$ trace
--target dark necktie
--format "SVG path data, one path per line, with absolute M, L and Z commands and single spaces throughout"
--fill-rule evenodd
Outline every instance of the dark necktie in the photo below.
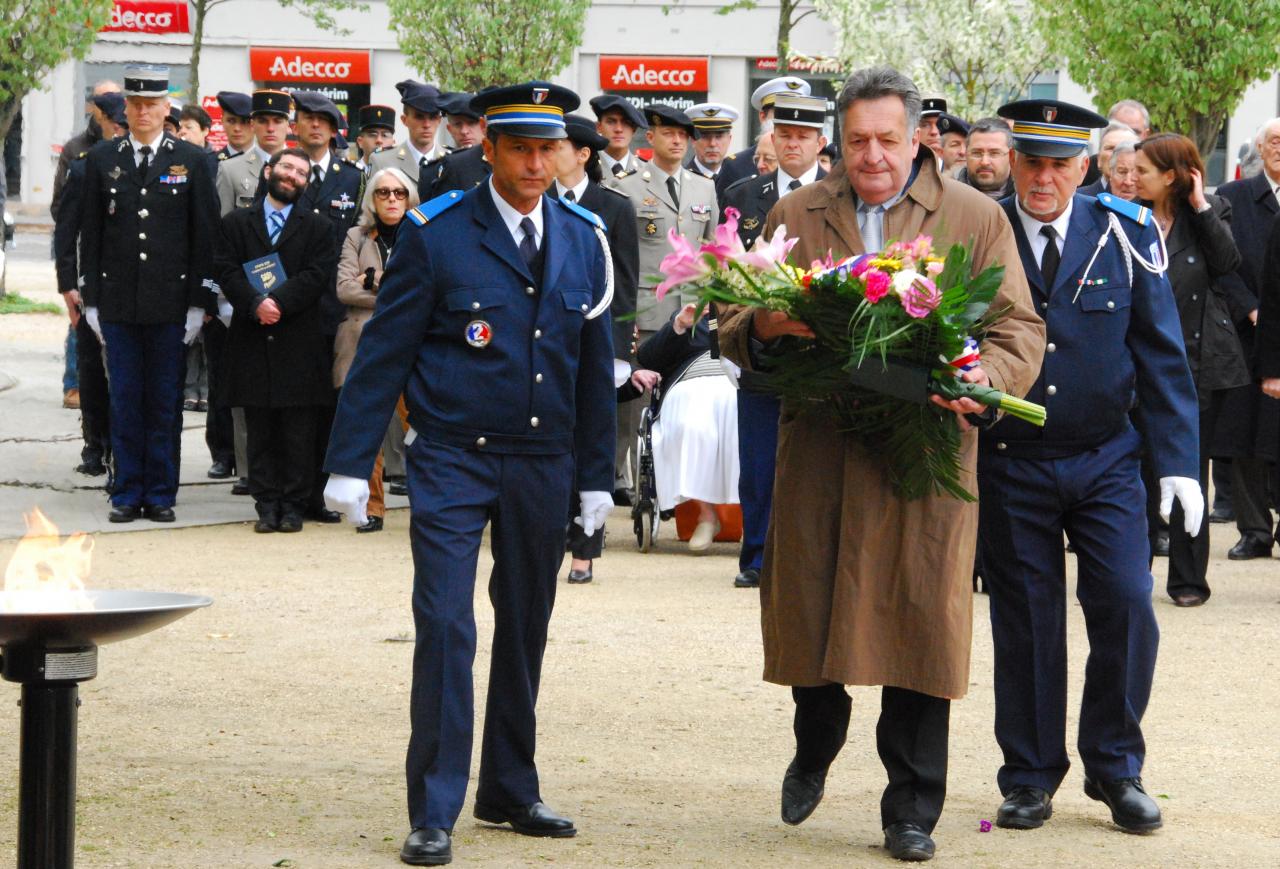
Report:
M 138 177 L 140 182 L 145 181 L 149 167 L 149 159 L 153 149 L 148 145 L 144 145 L 139 149 L 142 159 L 138 168 Z
M 1056 242 L 1057 234 L 1054 228 L 1050 225 L 1044 225 L 1039 233 L 1046 238 L 1047 243 L 1041 259 L 1040 267 L 1046 291 L 1052 291 L 1060 262 L 1061 255 Z
M 426 169 L 429 162 L 428 157 L 424 156 L 419 160 L 420 173 Z
M 614 176 L 621 175 L 625 170 L 623 165 L 620 161 L 615 163 L 611 166 L 611 170 Z
M 270 230 L 269 235 L 271 245 L 274 247 L 277 243 L 284 225 L 284 217 L 282 213 L 278 211 L 273 211 L 269 216 L 268 222 Z
M 667 179 L 667 186 L 674 205 L 677 210 L 679 210 L 680 205 L 678 184 L 674 176 L 669 176 Z
M 536 236 L 536 230 L 531 218 L 525 217 L 521 220 L 520 226 L 525 235 L 520 243 L 519 250 L 525 262 L 531 269 L 538 252 L 538 248 L 535 240 Z
M 792 179 L 788 186 L 788 191 L 793 191 L 798 189 L 803 185 L 799 179 Z
M 576 202 L 576 197 L 574 191 L 570 189 L 566 190 L 562 198 L 563 199 L 569 202 Z
M 311 182 L 318 187 L 323 181 L 319 164 L 312 166 L 312 177 Z

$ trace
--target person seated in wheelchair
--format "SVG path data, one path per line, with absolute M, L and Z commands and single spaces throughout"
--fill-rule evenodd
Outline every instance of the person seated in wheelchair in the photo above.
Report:
M 695 322 L 696 305 L 687 303 L 667 324 L 639 346 L 637 357 L 640 367 L 660 372 L 662 389 L 652 415 L 651 439 L 658 508 L 665 513 L 685 501 L 697 502 L 699 510 L 698 523 L 688 543 L 690 551 L 707 550 L 721 527 L 713 505 L 739 503 L 738 489 L 739 467 L 737 437 L 736 387 L 719 358 L 711 356 L 712 340 L 706 315 Z

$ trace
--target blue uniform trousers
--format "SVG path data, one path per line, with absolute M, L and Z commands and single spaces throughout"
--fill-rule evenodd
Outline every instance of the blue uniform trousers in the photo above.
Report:
M 110 401 L 110 436 L 116 468 L 115 486 L 111 498 L 113 506 L 140 506 L 171 507 L 175 504 L 178 485 L 177 431 L 181 420 L 182 384 L 185 368 L 184 326 L 180 324 L 144 325 L 104 322 L 101 326 L 106 346 L 106 362 Z
M 995 657 L 996 736 L 1005 758 L 997 780 L 1003 794 L 1022 784 L 1055 793 L 1069 767 L 1065 744 L 1067 679 L 1064 529 L 1078 558 L 1077 598 L 1082 606 L 1089 642 L 1077 746 L 1087 777 L 1103 781 L 1140 775 L 1146 750 L 1140 725 L 1150 694 L 1159 636 L 1151 599 L 1153 581 L 1149 570 L 1144 491 L 1139 472 L 1140 437 L 1131 428 L 1091 450 L 1057 459 L 1007 458 L 985 440 L 979 461 L 980 529 L 984 576 L 988 584 Z
M 737 396 L 738 444 L 740 467 L 739 492 L 743 521 L 742 541 L 739 558 L 739 570 L 761 569 L 765 539 L 770 516 L 776 462 L 780 401 L 773 395 L 739 389 Z
M 495 627 L 476 802 L 504 807 L 540 801 L 535 762 L 535 708 L 547 631 L 566 542 L 565 520 L 574 474 L 573 455 L 503 455 L 448 446 L 419 436 L 406 451 L 407 477 L 411 506 L 411 541 L 415 567 L 413 606 L 416 632 L 411 699 L 411 735 L 406 764 L 410 826 L 452 829 L 464 802 L 470 767 L 473 725 L 472 668 L 476 646 L 473 600 L 478 553 L 485 525 L 490 524 L 494 564 L 489 584 Z

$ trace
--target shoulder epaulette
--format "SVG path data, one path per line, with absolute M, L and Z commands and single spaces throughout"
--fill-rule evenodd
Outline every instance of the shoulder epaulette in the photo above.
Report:
M 575 202 L 571 202 L 561 199 L 557 200 L 570 211 L 593 226 L 604 230 L 605 226 L 603 221 L 598 215 Z
M 624 198 L 630 199 L 630 196 L 624 191 L 618 188 L 601 184 L 599 185 L 602 190 L 606 190 Z
M 759 174 L 753 174 L 731 182 L 730 182 L 724 191 L 726 194 L 736 188 L 741 187 L 759 178 Z
M 618 180 L 629 177 L 636 174 L 638 170 L 623 170 L 625 171 L 616 174 L 612 177 L 616 180 Z
M 459 190 L 452 190 L 410 210 L 407 214 L 408 218 L 417 226 L 422 226 L 459 202 L 464 194 Z
M 1109 193 L 1103 192 L 1098 195 L 1097 199 L 1100 205 L 1106 209 L 1129 219 L 1144 227 L 1149 224 L 1152 216 L 1150 209 L 1135 202 L 1128 201 Z

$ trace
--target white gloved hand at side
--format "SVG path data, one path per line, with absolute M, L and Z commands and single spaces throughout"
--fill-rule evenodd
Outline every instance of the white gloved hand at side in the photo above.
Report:
M 92 331 L 97 337 L 100 343 L 105 346 L 105 341 L 103 337 L 99 317 L 99 312 L 97 306 L 90 306 L 85 309 L 84 315 L 88 324 Z
M 369 498 L 369 488 L 368 481 L 334 474 L 330 474 L 324 493 L 324 500 L 327 508 L 336 512 L 343 513 L 352 525 L 361 526 L 367 523 L 366 509 Z
M 184 344 L 188 345 L 192 344 L 200 332 L 203 325 L 204 309 L 196 307 L 190 307 L 187 311 L 185 325 L 185 331 L 183 341 Z
M 589 537 L 594 534 L 596 530 L 602 527 L 614 505 L 611 492 L 597 491 L 582 491 L 580 495 L 580 515 L 574 518 L 574 522 L 582 527 L 584 535 Z
M 234 312 L 232 305 L 224 296 L 218 296 L 218 317 L 225 327 L 229 328 Z
M 1162 518 L 1168 522 L 1175 497 L 1181 505 L 1184 512 L 1184 530 L 1192 536 L 1199 532 L 1204 514 L 1205 504 L 1203 495 L 1198 480 L 1184 477 L 1164 477 L 1159 479 L 1160 491 L 1160 500 L 1159 511 Z

